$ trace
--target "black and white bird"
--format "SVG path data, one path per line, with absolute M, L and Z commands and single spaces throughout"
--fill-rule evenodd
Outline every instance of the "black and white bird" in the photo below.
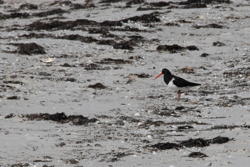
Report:
M 189 88 L 201 85 L 201 84 L 188 81 L 180 77 L 173 75 L 168 69 L 164 68 L 161 73 L 156 76 L 155 75 L 155 80 L 156 79 L 163 75 L 164 77 L 164 81 L 169 87 L 173 87 L 177 88 L 177 100 L 180 100 L 181 95 L 182 91 L 188 90 Z

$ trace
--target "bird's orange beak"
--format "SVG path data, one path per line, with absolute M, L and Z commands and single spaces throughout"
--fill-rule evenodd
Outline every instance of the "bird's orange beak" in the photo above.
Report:
M 154 79 L 156 79 L 160 77 L 160 76 L 164 74 L 162 72 L 156 76 L 155 77 Z

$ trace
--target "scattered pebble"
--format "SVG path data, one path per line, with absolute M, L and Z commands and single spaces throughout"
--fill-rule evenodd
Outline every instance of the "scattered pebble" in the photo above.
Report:
M 193 152 L 189 154 L 188 157 L 197 158 L 202 158 L 209 157 L 205 154 L 200 152 Z
M 101 83 L 95 83 L 97 84 L 89 85 L 88 88 L 99 89 L 104 89 L 108 88 Z

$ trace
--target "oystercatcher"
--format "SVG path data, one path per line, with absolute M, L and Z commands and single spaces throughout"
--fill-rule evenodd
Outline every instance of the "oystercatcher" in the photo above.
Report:
M 162 75 L 164 75 L 164 80 L 166 84 L 170 87 L 173 87 L 177 88 L 178 92 L 177 90 L 177 100 L 180 100 L 181 94 L 182 93 L 184 93 L 180 91 L 182 90 L 189 89 L 191 87 L 197 86 L 201 85 L 201 84 L 188 81 L 184 79 L 179 77 L 172 74 L 171 73 L 168 69 L 164 68 L 161 73 L 154 77 L 156 78 L 153 79 L 156 79 L 160 77 Z

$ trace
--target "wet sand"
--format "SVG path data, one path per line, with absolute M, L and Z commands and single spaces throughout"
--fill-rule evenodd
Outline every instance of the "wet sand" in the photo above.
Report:
M 64 166 L 144 166 L 194 167 L 207 166 L 221 167 L 236 166 L 247 167 L 250 161 L 249 133 L 250 121 L 250 86 L 249 82 L 250 70 L 249 66 L 250 58 L 250 33 L 249 0 L 233 1 L 209 0 L 199 3 L 191 1 L 151 1 L 101 0 L 87 6 L 81 0 L 63 1 L 48 0 L 24 1 L 20 0 L 0 1 L 0 40 L 0 120 L 0 166 L 21 167 L 35 166 L 39 167 Z M 180 101 L 175 100 L 176 92 L 168 88 L 162 79 L 153 80 L 153 76 L 159 73 L 162 68 L 168 68 L 176 75 L 203 84 L 196 89 L 187 91 Z

